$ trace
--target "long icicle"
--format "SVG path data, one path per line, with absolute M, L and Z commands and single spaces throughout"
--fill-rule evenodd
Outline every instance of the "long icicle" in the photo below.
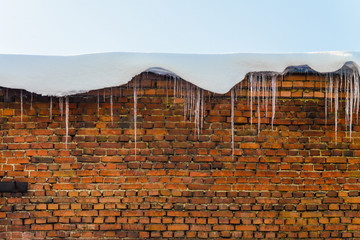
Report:
M 253 74 L 250 74 L 250 127 L 252 130 L 252 121 L 253 123 L 252 119 L 253 115 L 252 117 L 253 113 L 253 87 L 254 83 L 253 85 L 254 78 Z
M 134 103 L 133 111 L 134 115 L 134 142 L 135 154 L 135 158 L 136 160 L 137 152 L 137 87 L 136 85 L 137 83 L 135 78 L 134 83 L 133 91 Z
M 234 87 L 231 91 L 231 129 L 232 139 L 231 137 L 232 145 L 232 156 L 234 156 Z
M 201 127 L 200 125 L 201 129 L 203 129 L 204 119 L 205 101 L 204 103 L 204 91 L 205 90 L 201 89 Z
M 336 81 L 334 93 L 335 95 L 335 99 L 334 103 L 335 107 L 335 141 L 337 144 L 337 122 L 338 112 L 338 108 L 339 102 L 338 104 L 339 98 L 339 80 L 337 79 Z
M 329 83 L 327 86 L 327 82 L 328 82 L 326 77 L 325 84 L 325 125 L 327 125 L 328 113 L 328 100 L 329 96 L 330 82 Z
M 263 90 L 265 93 L 265 116 L 267 119 L 268 113 L 268 106 L 269 90 L 268 83 L 267 79 L 268 79 L 266 75 L 264 76 L 265 78 L 265 88 Z
M 356 111 L 356 124 L 358 124 L 359 111 L 360 103 L 360 95 L 359 80 L 359 76 L 358 72 L 354 72 L 354 80 L 356 88 L 355 92 L 356 100 L 355 113 Z
M 257 107 L 258 123 L 258 134 L 260 134 L 261 124 L 261 115 L 260 117 L 261 113 L 260 111 L 261 101 L 261 82 L 262 78 L 260 78 L 260 75 L 258 80 L 257 87 L 257 98 L 258 96 Z
M 353 113 L 354 95 L 354 80 L 351 73 L 348 74 L 348 75 L 350 87 L 349 88 L 350 94 L 349 92 L 350 97 L 349 110 L 349 129 L 350 133 L 349 135 L 351 141 L 352 135 L 352 129 Z
M 65 122 L 66 130 L 65 145 L 66 150 L 67 148 L 68 143 L 68 139 L 69 123 L 69 100 L 68 96 L 66 96 L 65 103 L 66 107 L 65 105 Z
M 275 117 L 275 112 L 277 92 L 277 75 L 273 75 L 272 78 L 272 119 L 271 124 L 273 130 L 273 126 Z
M 195 110 L 194 112 L 195 116 L 194 115 L 195 122 L 195 126 L 196 130 L 195 131 L 195 136 L 196 134 L 198 139 L 199 138 L 200 132 L 200 113 L 201 107 L 200 109 L 201 99 L 201 92 L 200 88 L 197 88 L 196 91 L 197 96 L 196 97 Z

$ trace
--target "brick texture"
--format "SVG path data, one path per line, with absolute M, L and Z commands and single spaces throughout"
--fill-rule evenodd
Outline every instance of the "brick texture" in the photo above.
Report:
M 287 75 L 277 79 L 278 88 L 276 109 L 273 130 L 271 124 L 272 120 L 271 101 L 258 107 L 258 97 L 250 107 L 248 78 L 236 88 L 234 107 L 234 151 L 232 147 L 231 114 L 231 93 L 220 95 L 202 91 L 205 100 L 203 121 L 188 113 L 184 117 L 184 105 L 195 106 L 196 102 L 188 103 L 189 94 L 197 93 L 196 87 L 179 79 L 175 86 L 172 79 L 151 74 L 141 74 L 126 86 L 103 89 L 69 97 L 69 119 L 68 142 L 66 146 L 65 109 L 60 112 L 59 105 L 65 105 L 65 100 L 53 97 L 50 111 L 50 98 L 22 91 L 24 105 L 20 104 L 21 90 L 1 89 L 0 96 L 0 176 L 2 181 L 27 181 L 30 189 L 27 193 L 0 193 L 0 239 L 172 239 L 177 238 L 244 239 L 248 238 L 287 239 L 360 239 L 360 132 L 355 113 L 351 139 L 344 118 L 344 95 L 340 93 L 337 140 L 334 129 L 334 113 L 330 110 L 325 125 L 324 76 L 306 75 Z M 136 132 L 134 126 L 133 84 L 137 84 L 137 117 Z M 262 124 L 258 132 L 258 113 Z M 201 123 L 202 128 L 198 131 L 195 122 Z M 175 87 L 180 83 L 187 87 L 182 89 Z

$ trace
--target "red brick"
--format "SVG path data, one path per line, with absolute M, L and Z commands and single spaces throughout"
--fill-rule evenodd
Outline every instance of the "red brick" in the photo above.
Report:
M 168 230 L 171 231 L 187 231 L 189 230 L 189 226 L 184 224 L 171 224 L 173 225 L 168 225 Z

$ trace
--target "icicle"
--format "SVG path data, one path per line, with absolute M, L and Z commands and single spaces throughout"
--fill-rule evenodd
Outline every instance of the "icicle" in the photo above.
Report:
M 112 124 L 113 122 L 113 95 L 112 88 L 110 88 L 110 106 L 111 110 L 110 108 L 111 119 Z
M 99 116 L 100 101 L 100 94 L 98 89 L 97 94 L 97 115 Z
M 232 156 L 234 156 L 234 89 L 232 89 L 231 92 L 231 129 L 232 139 L 231 137 L 232 145 Z
M 259 80 L 257 84 L 257 93 L 258 101 L 257 106 L 258 122 L 258 134 L 260 134 L 261 122 L 261 114 L 260 110 L 261 102 L 261 82 L 260 77 L 259 75 Z
M 337 144 L 337 125 L 338 109 L 339 93 L 339 80 L 337 80 L 336 83 L 334 91 L 335 97 L 335 104 L 334 102 L 335 108 L 335 141 Z
M 30 109 L 34 108 L 33 107 L 33 93 L 31 93 L 31 96 Z
M 106 90 L 104 88 L 103 93 L 103 102 L 106 102 Z
M 193 116 L 194 116 L 195 104 L 195 98 L 194 85 L 191 84 L 190 87 L 191 91 L 190 92 L 190 107 L 189 105 L 190 113 L 190 117 Z
M 69 100 L 68 96 L 66 96 L 65 101 L 65 120 L 66 132 L 65 147 L 67 150 L 68 138 L 69 122 Z
M 265 97 L 266 91 L 265 93 L 266 87 L 266 76 L 263 72 L 262 76 L 262 80 L 261 78 L 262 82 L 261 86 L 262 94 L 262 103 L 264 107 L 265 101 Z
M 239 93 L 240 97 L 242 95 L 243 85 L 242 87 L 243 81 L 241 81 L 239 87 L 240 85 L 240 89 Z
M 184 100 L 183 107 L 184 105 L 184 121 L 186 121 L 187 115 L 187 109 L 188 95 L 188 91 L 186 91 L 185 96 L 183 96 Z M 187 88 L 187 84 L 186 83 L 186 88 Z M 185 89 L 187 90 L 189 89 Z
M 168 80 L 165 76 L 166 80 L 166 105 L 168 105 Z
M 205 102 L 204 101 L 204 90 L 201 90 L 201 105 L 202 103 L 201 108 L 201 129 L 203 129 L 204 117 Z
M 266 76 L 265 77 L 265 89 L 262 90 L 265 92 L 265 116 L 267 119 L 268 107 L 268 101 L 269 95 L 268 82 Z
M 355 88 L 356 104 L 355 108 L 356 116 L 356 124 L 358 124 L 359 113 L 360 101 L 360 94 L 359 77 L 358 72 L 354 72 L 354 78 Z
M 349 92 L 350 90 L 349 96 L 350 94 L 349 111 L 349 129 L 350 133 L 349 136 L 351 141 L 352 133 L 352 129 L 353 113 L 354 96 L 354 88 L 352 76 L 351 74 L 348 75 L 350 87 Z
M 137 152 L 137 93 L 136 80 L 134 80 L 133 94 L 134 100 L 134 105 L 133 109 L 134 117 L 134 141 L 135 147 L 134 145 L 135 151 L 135 158 L 136 160 Z
M 273 130 L 273 125 L 275 117 L 275 112 L 277 92 L 277 77 L 278 76 L 274 75 L 272 77 L 272 128 Z
M 177 79 L 175 76 L 173 79 L 174 88 L 173 89 L 173 100 L 174 102 L 173 103 L 175 104 L 176 97 L 177 85 Z
M 252 73 L 250 76 L 250 127 L 252 130 L 252 124 L 253 120 L 252 122 L 253 108 L 253 93 L 254 77 Z
M 333 80 L 333 75 L 334 74 L 330 73 L 330 76 L 329 81 L 330 79 L 329 85 L 330 105 L 330 110 L 334 109 L 333 108 L 333 90 L 334 92 L 333 83 L 334 85 Z
M 327 125 L 328 111 L 328 100 L 329 96 L 330 82 L 327 87 L 327 84 L 326 86 L 327 81 L 325 81 L 325 125 Z
M 52 97 L 50 97 L 50 110 L 49 117 L 50 115 L 50 120 L 52 120 L 52 110 L 53 106 Z
M 61 96 L 59 99 L 59 106 L 61 118 L 62 120 L 63 114 L 63 99 Z
M 201 101 L 201 89 L 199 88 L 197 88 L 197 93 L 195 109 L 194 114 L 196 115 L 194 116 L 196 129 L 195 133 L 195 135 L 196 133 L 198 138 L 200 134 L 200 117 L 201 105 L 200 107 Z
M 349 96 L 350 98 L 349 93 L 349 79 L 346 73 L 345 76 L 345 85 L 344 89 L 345 93 L 345 123 L 348 124 L 349 122 Z
M 20 93 L 20 97 L 21 111 L 21 125 L 23 122 L 23 92 L 21 89 Z

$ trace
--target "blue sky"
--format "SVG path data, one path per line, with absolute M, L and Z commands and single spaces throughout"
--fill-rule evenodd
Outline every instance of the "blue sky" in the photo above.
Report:
M 0 54 L 70 55 L 87 53 L 121 51 L 126 52 L 207 53 L 260 52 L 268 53 L 279 52 L 336 51 L 342 50 L 360 51 L 360 12 L 360 0 L 303 0 L 299 1 L 283 0 L 122 0 L 0 0 Z

